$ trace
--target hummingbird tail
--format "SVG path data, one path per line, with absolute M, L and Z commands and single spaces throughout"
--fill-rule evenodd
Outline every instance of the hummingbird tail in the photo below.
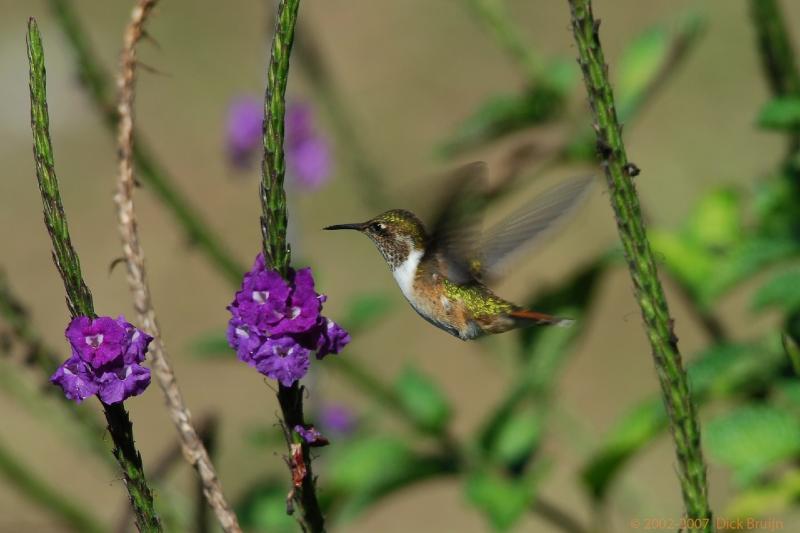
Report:
M 523 310 L 521 309 L 510 312 L 508 316 L 526 321 L 530 321 L 538 325 L 553 325 L 563 327 L 571 326 L 574 322 L 574 320 L 569 318 L 559 317 L 529 310 Z

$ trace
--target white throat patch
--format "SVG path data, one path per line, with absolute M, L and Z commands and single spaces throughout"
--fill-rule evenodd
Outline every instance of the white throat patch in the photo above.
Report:
M 392 271 L 393 275 L 403 294 L 408 301 L 413 301 L 413 286 L 418 266 L 424 252 L 413 247 L 405 261 Z

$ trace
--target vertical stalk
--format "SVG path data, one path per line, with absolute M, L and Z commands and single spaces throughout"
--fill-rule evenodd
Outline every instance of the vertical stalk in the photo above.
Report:
M 133 302 L 143 330 L 154 338 L 150 346 L 153 373 L 164 394 L 166 407 L 181 440 L 183 455 L 196 471 L 202 483 L 204 493 L 209 504 L 213 509 L 222 528 L 226 533 L 241 533 L 236 515 L 225 498 L 216 470 L 193 424 L 191 415 L 185 403 L 167 353 L 156 314 L 147 277 L 144 252 L 139 235 L 137 217 L 133 199 L 134 183 L 134 156 L 136 144 L 134 140 L 134 118 L 133 113 L 137 62 L 136 45 L 146 35 L 144 27 L 147 18 L 157 4 L 157 0 L 138 0 L 124 34 L 122 58 L 117 84 L 119 89 L 119 127 L 118 140 L 119 174 L 115 199 L 123 250 Z
M 711 531 L 713 527 L 707 495 L 706 468 L 700 444 L 700 429 L 673 328 L 673 324 L 648 240 L 633 180 L 638 170 L 627 158 L 615 107 L 613 94 L 608 78 L 608 72 L 599 38 L 599 21 L 594 19 L 590 0 L 568 0 L 571 8 L 571 22 L 585 84 L 593 114 L 598 150 L 610 192 L 610 198 L 615 214 L 619 234 L 634 286 L 635 295 L 641 309 L 671 427 L 678 463 L 679 477 L 687 518 L 698 519 L 699 526 L 691 531 Z
M 800 73 L 795 55 L 781 9 L 777 0 L 750 0 L 751 15 L 756 29 L 759 47 L 762 57 L 763 67 L 772 92 L 777 96 L 796 95 L 800 94 Z
M 177 188 L 172 178 L 156 160 L 146 146 L 139 142 L 134 146 L 133 156 L 143 182 L 148 185 L 159 199 L 172 213 L 192 244 L 196 245 L 207 257 L 213 266 L 231 282 L 237 284 L 246 268 L 238 264 L 222 243 L 221 239 L 213 233 L 199 212 L 195 210 Z M 51 9 L 75 55 L 80 79 L 87 89 L 92 102 L 99 111 L 107 128 L 112 132 L 116 132 L 119 116 L 116 109 L 112 81 L 93 54 L 84 30 L 81 26 L 69 0 L 49 0 Z
M 285 174 L 284 141 L 285 94 L 288 77 L 289 63 L 300 0 L 281 0 L 278 5 L 276 25 L 271 47 L 264 106 L 265 114 L 263 130 L 264 156 L 262 162 L 262 179 L 260 190 L 262 208 L 261 225 L 264 257 L 267 266 L 286 276 L 290 267 L 291 253 L 286 237 L 287 219 L 286 196 L 283 184 Z M 300 438 L 306 472 L 299 487 L 295 487 L 294 498 L 301 508 L 303 526 L 313 532 L 325 531 L 324 519 L 317 498 L 308 444 Z M 303 390 L 296 381 L 289 388 L 279 383 L 278 399 L 281 408 L 287 443 L 291 444 L 291 429 L 304 423 L 303 408 Z
M 795 54 L 782 11 L 777 0 L 750 0 L 751 14 L 756 31 L 764 71 L 772 93 L 776 97 L 800 97 L 800 72 Z M 796 189 L 800 186 L 797 182 L 800 177 L 800 131 L 794 130 L 789 133 L 787 154 L 784 163 Z
M 36 172 L 43 203 L 45 224 L 51 237 L 55 264 L 64 282 L 68 307 L 72 316 L 82 316 L 95 317 L 92 296 L 82 277 L 79 258 L 72 245 L 58 186 L 49 131 L 49 117 L 46 99 L 46 75 L 42 42 L 36 22 L 32 17 L 28 23 L 27 41 L 28 57 L 30 69 L 31 121 L 33 135 Z M 140 531 L 161 532 L 161 526 L 155 510 L 152 494 L 145 478 L 141 457 L 135 447 L 131 422 L 122 403 L 114 405 L 103 404 L 108 426 L 114 445 L 113 453 L 121 468 Z
M 507 11 L 504 0 L 469 0 L 467 4 L 488 30 L 492 32 L 499 43 L 524 72 L 528 83 L 532 85 L 539 79 L 542 68 L 542 60 L 535 55 L 532 47 L 527 45 L 521 35 L 511 16 Z

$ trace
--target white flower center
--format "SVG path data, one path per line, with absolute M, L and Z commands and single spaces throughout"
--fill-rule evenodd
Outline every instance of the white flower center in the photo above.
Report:
M 292 320 L 298 317 L 301 313 L 301 309 L 298 307 L 293 307 L 292 306 L 290 319 L 292 319 Z
M 98 335 L 86 336 L 85 339 L 86 344 L 96 349 L 102 343 L 104 338 L 103 334 L 96 334 Z
M 269 297 L 269 291 L 252 291 L 252 300 L 257 303 L 262 304 L 266 303 L 266 302 Z

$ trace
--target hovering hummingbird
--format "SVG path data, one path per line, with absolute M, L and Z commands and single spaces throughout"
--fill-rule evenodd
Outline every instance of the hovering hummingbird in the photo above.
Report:
M 573 178 L 550 189 L 481 234 L 479 225 L 487 197 L 482 188 L 487 172 L 485 163 L 471 163 L 456 171 L 455 190 L 442 205 L 430 232 L 416 215 L 407 210 L 392 209 L 365 222 L 327 226 L 325 230 L 351 229 L 361 232 L 372 240 L 388 264 L 404 296 L 419 315 L 432 324 L 463 340 L 467 340 L 533 325 L 570 325 L 573 320 L 523 308 L 496 295 L 485 283 L 514 254 L 538 241 L 576 206 L 589 188 L 593 177 Z

